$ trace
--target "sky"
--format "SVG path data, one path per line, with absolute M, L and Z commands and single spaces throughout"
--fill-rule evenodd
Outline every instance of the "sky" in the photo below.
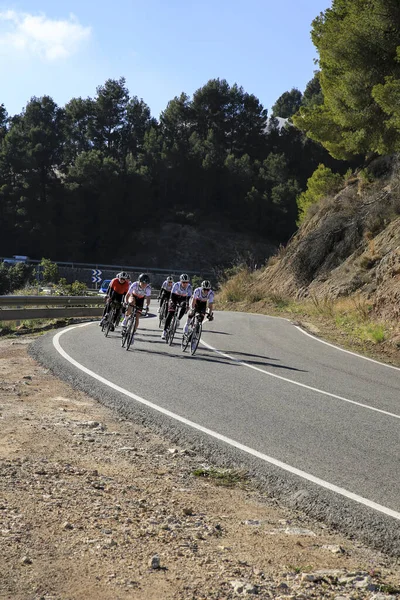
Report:
M 31 97 L 49 95 L 61 107 L 74 97 L 96 97 L 96 88 L 110 78 L 125 77 L 130 96 L 141 97 L 150 108 L 153 117 L 158 118 L 170 100 L 184 92 L 190 96 L 210 79 L 226 79 L 230 85 L 236 83 L 257 97 L 268 111 L 283 93 L 295 87 L 302 92 L 314 73 L 317 54 L 310 37 L 311 24 L 314 18 L 331 6 L 330 0 L 119 0 L 0 0 L 0 100 L 10 116 L 21 112 Z

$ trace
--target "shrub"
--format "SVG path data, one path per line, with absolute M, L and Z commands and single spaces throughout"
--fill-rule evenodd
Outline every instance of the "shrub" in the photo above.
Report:
M 297 197 L 297 204 L 299 212 L 298 223 L 297 221 L 298 226 L 304 219 L 310 206 L 318 202 L 326 196 L 334 194 L 338 192 L 344 182 L 343 176 L 337 173 L 333 173 L 330 169 L 321 164 L 320 164 L 314 172 L 307 182 L 307 190 Z
M 78 281 L 73 282 L 72 284 L 68 284 L 65 278 L 61 278 L 55 288 L 55 293 L 59 295 L 78 296 L 83 296 L 87 294 L 87 288 L 86 284 Z
M 19 263 L 9 266 L 3 263 L 0 266 L 0 295 L 9 294 L 29 283 L 32 277 L 33 271 L 32 267 L 23 263 Z
M 39 265 L 40 272 L 42 275 L 42 281 L 45 283 L 57 283 L 59 278 L 58 269 L 58 265 L 50 260 L 43 257 Z

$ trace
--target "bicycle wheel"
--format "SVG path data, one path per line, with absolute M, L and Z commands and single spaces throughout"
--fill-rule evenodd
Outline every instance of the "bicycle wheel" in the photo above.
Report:
M 127 335 L 126 350 L 128 351 L 133 342 L 135 333 L 134 328 L 134 323 L 132 323 L 132 327 L 131 327 L 129 332 Z
M 171 321 L 170 327 L 167 336 L 168 340 L 168 344 L 171 346 L 173 342 L 174 337 L 177 327 L 177 320 L 178 322 L 177 315 L 177 311 L 176 311 Z
M 166 317 L 167 315 L 168 303 L 169 302 L 165 301 L 162 306 L 161 310 L 159 314 L 159 328 L 162 328 L 165 322 Z
M 192 329 L 190 326 L 187 333 L 183 333 L 181 343 L 181 348 L 183 352 L 186 350 L 190 342 L 192 333 Z
M 122 347 L 125 347 L 128 335 L 130 323 L 130 319 L 129 317 L 128 322 L 125 328 L 123 328 L 122 333 L 122 338 L 121 343 Z
M 197 349 L 200 339 L 202 331 L 202 326 L 201 322 L 198 321 L 195 325 L 193 331 L 190 342 L 190 348 L 191 356 L 192 354 L 193 356 Z
M 109 311 L 108 315 L 107 322 L 105 329 L 105 336 L 107 337 L 112 325 L 114 321 L 115 315 L 115 309 L 113 308 Z
M 130 350 L 129 349 L 133 342 L 135 326 L 136 316 L 136 310 L 134 309 L 128 320 L 127 328 L 125 337 L 126 343 L 126 350 Z

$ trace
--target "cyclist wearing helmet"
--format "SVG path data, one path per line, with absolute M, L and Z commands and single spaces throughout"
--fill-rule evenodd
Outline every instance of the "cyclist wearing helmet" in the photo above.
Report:
M 161 338 L 166 340 L 166 332 L 170 325 L 178 304 L 182 304 L 178 318 L 180 320 L 188 309 L 189 301 L 192 291 L 188 274 L 181 274 L 179 281 L 175 283 L 172 287 L 170 301 L 169 299 L 168 314 L 165 323 L 165 328 L 162 334 Z
M 124 271 L 117 274 L 115 278 L 111 280 L 106 294 L 105 299 L 106 304 L 104 309 L 102 318 L 100 322 L 101 326 L 111 307 L 111 302 L 114 301 L 119 305 L 116 316 L 114 322 L 111 327 L 111 330 L 114 331 L 115 327 L 119 322 L 122 304 L 123 297 L 127 292 L 129 288 L 129 275 Z
M 189 323 L 196 313 L 199 313 L 201 320 L 203 320 L 208 307 L 207 317 L 211 322 L 213 319 L 213 311 L 212 313 L 214 298 L 214 293 L 211 288 L 211 284 L 209 280 L 204 280 L 199 287 L 194 290 L 190 303 L 190 310 L 188 313 L 187 321 L 184 327 L 184 333 L 187 333 L 188 329 Z
M 146 274 L 143 273 L 139 275 L 138 280 L 132 283 L 129 287 L 126 297 L 127 306 L 128 305 L 122 325 L 123 330 L 126 327 L 127 319 L 130 315 L 134 306 L 137 308 L 135 326 L 134 332 L 137 330 L 145 299 L 146 299 L 146 308 L 148 309 L 150 304 L 151 294 L 150 277 Z
M 161 312 L 163 307 L 164 302 L 165 302 L 169 300 L 171 296 L 171 292 L 174 282 L 173 278 L 172 276 L 168 276 L 166 280 L 162 284 L 160 292 L 157 299 L 160 301 L 160 306 L 157 312 Z

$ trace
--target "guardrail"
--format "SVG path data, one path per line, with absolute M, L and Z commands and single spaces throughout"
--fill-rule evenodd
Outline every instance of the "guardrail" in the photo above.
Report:
M 102 315 L 104 306 L 104 296 L 10 296 L 0 296 L 0 321 L 4 321 L 34 319 L 46 319 L 74 317 L 97 317 Z
M 28 296 L 6 295 L 0 297 L 0 321 L 4 321 L 40 319 L 66 318 L 71 317 L 98 317 L 103 314 L 104 304 L 104 295 L 100 296 L 93 295 L 89 296 Z M 152 290 L 152 299 L 156 298 L 158 294 L 157 290 Z

